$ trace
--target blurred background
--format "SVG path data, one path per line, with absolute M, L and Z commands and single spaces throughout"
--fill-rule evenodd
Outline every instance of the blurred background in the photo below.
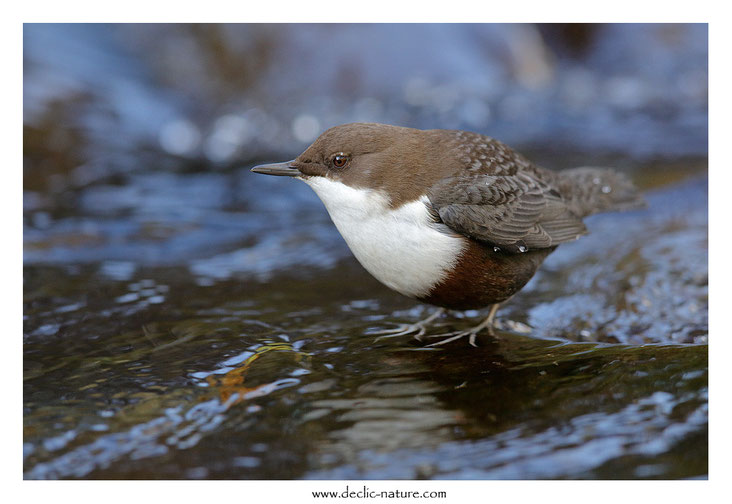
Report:
M 325 24 L 319 25 L 25 24 L 23 37 L 24 403 L 24 477 L 28 478 L 703 478 L 707 471 L 707 26 L 703 24 Z M 430 310 L 385 289 L 359 268 L 319 201 L 304 183 L 249 173 L 255 163 L 292 160 L 327 127 L 353 121 L 372 121 L 421 128 L 467 129 L 501 139 L 542 166 L 556 170 L 581 165 L 609 165 L 628 174 L 645 193 L 648 210 L 588 218 L 589 235 L 554 252 L 532 282 L 498 314 L 532 327 L 529 337 L 508 331 L 474 349 L 458 342 L 440 355 L 418 351 L 407 341 L 376 341 L 367 332 L 422 318 Z M 477 311 L 440 321 L 444 330 L 470 327 Z
M 274 204 L 266 189 L 277 182 L 249 176 L 245 169 L 258 161 L 292 159 L 329 126 L 356 121 L 380 122 L 420 128 L 466 129 L 493 136 L 530 155 L 535 162 L 557 168 L 610 161 L 626 168 L 633 162 L 707 155 L 707 30 L 705 25 L 257 25 L 26 25 L 24 32 L 24 187 L 26 261 L 129 259 L 167 262 L 202 257 L 241 238 L 226 231 L 209 233 L 204 243 L 182 239 L 179 218 L 193 225 L 216 226 L 183 213 L 245 210 L 265 197 L 269 206 Z M 315 201 L 304 188 L 276 181 L 310 202 Z M 140 235 L 146 231 L 163 242 L 148 248 Z

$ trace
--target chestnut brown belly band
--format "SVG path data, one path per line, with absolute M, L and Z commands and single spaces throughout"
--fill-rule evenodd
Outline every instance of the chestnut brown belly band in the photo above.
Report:
M 529 281 L 543 261 L 556 247 L 533 250 L 524 253 L 514 254 L 494 251 L 493 246 L 465 238 L 468 245 L 462 253 L 455 267 L 442 282 L 435 286 L 428 295 L 419 299 L 420 301 L 442 307 L 459 310 L 482 308 L 506 300 L 518 291 Z

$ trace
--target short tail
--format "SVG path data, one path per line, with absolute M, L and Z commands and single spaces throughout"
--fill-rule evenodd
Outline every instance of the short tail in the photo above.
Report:
M 579 167 L 559 172 L 559 179 L 560 191 L 569 204 L 573 213 L 582 217 L 601 212 L 630 210 L 646 207 L 645 202 L 636 188 L 626 176 L 611 169 L 588 167 Z

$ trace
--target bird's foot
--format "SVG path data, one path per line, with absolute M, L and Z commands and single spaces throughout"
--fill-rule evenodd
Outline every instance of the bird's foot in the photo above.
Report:
M 414 334 L 414 338 L 421 342 L 429 324 L 444 313 L 446 309 L 440 308 L 428 317 L 422 320 L 412 324 L 399 324 L 396 328 L 382 330 L 368 333 L 371 335 L 379 335 L 375 340 L 376 341 L 387 338 L 399 337 L 411 334 Z
M 495 303 L 491 308 L 488 316 L 478 325 L 467 330 L 462 331 L 458 331 L 430 336 L 432 338 L 437 338 L 442 337 L 443 339 L 434 343 L 427 345 L 429 347 L 441 346 L 464 337 L 469 337 L 469 344 L 474 347 L 477 347 L 476 340 L 478 334 L 483 330 L 487 330 L 490 335 L 494 335 L 493 329 L 495 315 L 500 305 Z
M 491 315 L 480 324 L 474 327 L 464 331 L 458 331 L 430 336 L 430 338 L 437 338 L 442 337 L 444 339 L 426 346 L 431 347 L 440 346 L 467 336 L 469 337 L 469 344 L 477 348 L 476 339 L 478 334 L 483 331 L 487 331 L 490 336 L 495 336 L 494 329 L 505 330 L 521 334 L 528 334 L 532 331 L 531 327 L 523 323 L 510 320 L 493 320 Z
M 431 336 L 429 338 L 444 338 L 439 341 L 425 346 L 430 347 L 434 347 L 444 345 L 467 336 L 469 339 L 468 341 L 471 346 L 477 347 L 476 340 L 478 334 L 484 330 L 486 330 L 490 335 L 494 335 L 493 328 L 493 324 L 492 320 L 486 319 L 480 324 L 467 330 L 450 332 Z

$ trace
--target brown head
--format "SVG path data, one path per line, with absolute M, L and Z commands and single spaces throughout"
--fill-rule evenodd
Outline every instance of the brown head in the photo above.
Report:
M 441 130 L 423 130 L 372 123 L 352 123 L 334 127 L 327 130 L 297 158 L 289 162 L 258 166 L 251 170 L 257 173 L 291 176 L 300 178 L 315 177 L 326 177 L 352 187 L 375 189 L 388 193 L 393 206 L 416 199 L 438 180 L 459 169 L 459 160 L 450 150 L 456 143 L 456 132 Z

